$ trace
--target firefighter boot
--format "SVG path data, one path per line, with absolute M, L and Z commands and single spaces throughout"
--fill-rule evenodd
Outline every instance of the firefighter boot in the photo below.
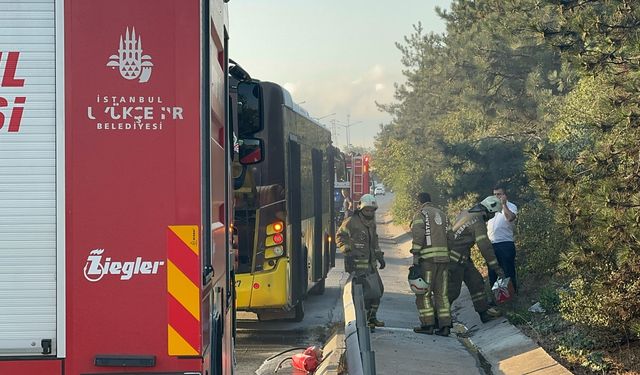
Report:
M 385 326 L 384 322 L 377 319 L 377 305 L 372 305 L 371 311 L 370 309 L 367 314 L 368 320 L 367 318 L 368 325 L 371 329 L 375 329 L 377 327 L 383 327 Z
M 450 327 L 446 326 L 439 329 L 436 333 L 437 335 L 442 336 L 449 336 L 450 332 Z
M 422 325 L 420 326 L 414 327 L 413 330 L 416 333 L 426 334 L 431 335 L 434 333 L 434 326 L 432 325 Z
M 384 327 L 385 325 L 384 321 L 382 321 L 378 320 L 375 316 L 373 317 L 372 317 L 368 320 L 368 324 L 370 328 L 380 327 Z
M 486 310 L 480 313 L 479 313 L 481 321 L 485 323 L 501 316 L 502 315 L 500 311 L 494 308 L 490 308 Z

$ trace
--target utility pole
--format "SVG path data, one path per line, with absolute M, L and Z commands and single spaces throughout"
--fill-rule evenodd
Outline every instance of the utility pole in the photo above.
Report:
M 337 136 L 336 121 L 337 120 L 333 119 L 331 121 L 331 126 L 332 138 L 336 140 L 336 147 L 337 145 Z
M 350 123 L 350 114 L 348 114 L 347 117 L 347 124 L 345 125 L 341 125 L 344 126 L 346 128 L 346 132 L 347 148 L 350 147 L 351 143 L 350 142 L 350 127 L 359 124 L 363 122 L 361 121 L 359 121 L 354 123 Z

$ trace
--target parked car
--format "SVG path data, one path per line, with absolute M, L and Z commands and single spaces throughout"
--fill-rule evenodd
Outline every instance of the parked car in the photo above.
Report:
M 374 191 L 374 195 L 385 195 L 386 192 L 384 187 L 382 186 L 377 186 Z

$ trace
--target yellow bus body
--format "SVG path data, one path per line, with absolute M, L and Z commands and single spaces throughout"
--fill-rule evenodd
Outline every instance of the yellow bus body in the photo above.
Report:
M 249 310 L 267 308 L 281 308 L 290 304 L 289 279 L 289 262 L 287 258 L 279 259 L 275 267 L 271 270 L 254 274 L 246 273 L 236 275 L 236 307 L 240 310 Z

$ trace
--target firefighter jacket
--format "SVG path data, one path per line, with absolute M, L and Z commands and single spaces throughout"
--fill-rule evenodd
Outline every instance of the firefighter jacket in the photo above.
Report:
M 418 257 L 421 260 L 425 260 L 436 263 L 449 263 L 449 253 L 447 245 L 447 238 L 446 217 L 443 211 L 436 207 L 432 203 L 428 202 L 423 204 L 415 215 L 411 223 L 412 243 L 411 253 Z
M 458 216 L 456 220 L 448 234 L 450 254 L 450 258 L 452 262 L 463 263 L 470 259 L 471 247 L 475 244 L 477 245 L 488 266 L 499 274 L 503 273 L 496 259 L 492 244 L 488 238 L 487 233 L 486 224 L 482 212 L 473 212 L 463 211 Z
M 375 270 L 376 260 L 383 259 L 383 252 L 379 249 L 378 236 L 376 230 L 375 218 L 367 219 L 357 210 L 352 217 L 346 218 L 336 234 L 336 243 L 342 253 L 346 256 L 345 263 L 345 268 L 347 272 L 355 272 L 359 274 L 366 273 Z

